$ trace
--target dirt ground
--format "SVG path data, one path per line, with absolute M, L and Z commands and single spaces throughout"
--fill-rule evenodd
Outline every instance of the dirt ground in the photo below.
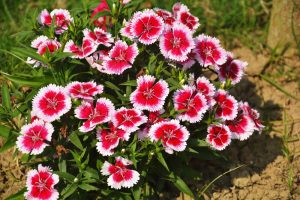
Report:
M 241 57 L 249 63 L 249 68 L 246 70 L 248 75 L 233 92 L 237 98 L 248 100 L 250 104 L 259 110 L 263 119 L 270 121 L 267 125 L 272 128 L 260 134 L 255 134 L 248 140 L 244 142 L 236 142 L 223 152 L 229 158 L 230 166 L 223 167 L 213 163 L 208 169 L 206 174 L 207 178 L 216 177 L 226 171 L 239 165 L 246 164 L 246 166 L 224 176 L 213 185 L 206 199 L 220 199 L 224 200 L 245 199 L 261 199 L 265 200 L 282 199 L 300 199 L 300 101 L 289 98 L 284 94 L 257 76 L 261 71 L 265 70 L 271 74 L 276 73 L 276 67 L 281 67 L 272 65 L 267 69 L 264 68 L 269 60 L 269 55 L 256 55 L 246 48 L 234 49 L 235 54 Z M 299 83 L 294 81 L 289 81 L 289 78 L 280 77 L 275 80 L 279 83 L 290 93 L 299 98 L 300 98 Z M 290 67 L 291 73 L 297 75 L 299 79 L 300 65 L 299 58 L 294 56 L 285 56 L 283 59 L 284 65 Z M 284 154 L 283 148 L 286 143 L 289 154 Z M 283 116 L 284 111 L 286 114 L 286 119 L 284 123 Z
M 300 102 L 288 97 L 257 76 L 264 68 L 269 60 L 269 56 L 264 54 L 256 55 L 245 47 L 233 50 L 235 54 L 241 57 L 249 63 L 249 67 L 247 71 L 248 76 L 232 91 L 238 99 L 248 100 L 250 104 L 258 109 L 261 113 L 263 119 L 271 122 L 265 125 L 271 127 L 271 131 L 266 131 L 261 134 L 254 134 L 249 140 L 242 142 L 235 142 L 223 152 L 229 159 L 229 165 L 223 166 L 222 163 L 208 162 L 203 163 L 198 167 L 205 169 L 204 179 L 211 180 L 230 169 L 245 163 L 246 166 L 224 176 L 211 187 L 204 199 L 220 199 L 224 200 L 245 199 L 263 199 L 267 200 L 280 199 L 300 199 Z M 19 166 L 17 160 L 12 158 L 13 149 L 3 154 L 0 154 L 0 198 L 1 200 L 24 187 L 24 179 L 25 169 Z M 298 82 L 291 81 L 287 78 L 278 77 L 277 81 L 287 90 L 292 94 L 300 98 Z M 288 56 L 284 58 L 285 65 L 291 66 L 292 74 L 299 74 L 300 70 L 300 65 L 299 58 L 292 56 Z M 288 155 L 283 153 L 283 147 L 285 143 L 289 151 Z M 273 73 L 275 67 L 271 65 L 267 70 L 267 72 Z M 285 111 L 287 119 L 284 124 L 282 115 Z

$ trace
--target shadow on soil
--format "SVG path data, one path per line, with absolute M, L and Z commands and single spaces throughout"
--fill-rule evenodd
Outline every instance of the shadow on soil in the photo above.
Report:
M 230 146 L 221 153 L 227 158 L 227 161 L 222 160 L 218 160 L 202 162 L 194 162 L 196 168 L 203 173 L 203 180 L 208 180 L 209 183 L 211 181 L 216 177 L 229 170 L 243 164 L 247 165 L 235 171 L 223 176 L 223 177 L 216 181 L 210 191 L 214 191 L 232 187 L 234 178 L 248 177 L 256 173 L 259 173 L 265 169 L 267 165 L 275 160 L 278 155 L 282 155 L 281 147 L 282 143 L 282 139 L 279 137 L 271 137 L 269 133 L 273 129 L 266 123 L 271 120 L 281 120 L 281 108 L 272 101 L 264 101 L 261 97 L 257 95 L 257 89 L 255 84 L 247 79 L 243 79 L 231 92 L 239 101 L 243 100 L 248 101 L 250 105 L 258 110 L 264 123 L 268 128 L 262 134 L 254 133 L 247 141 L 238 141 L 234 140 Z

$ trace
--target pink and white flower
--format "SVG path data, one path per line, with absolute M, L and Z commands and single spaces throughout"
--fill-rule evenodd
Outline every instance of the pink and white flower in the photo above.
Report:
M 175 151 L 181 151 L 185 150 L 187 144 L 186 143 L 187 139 L 188 139 L 190 134 L 188 130 L 187 130 L 185 126 L 180 125 L 180 122 L 177 120 L 171 120 L 169 121 L 163 121 L 152 125 L 149 131 L 149 136 L 152 142 L 153 141 L 157 141 L 161 140 L 166 152 L 172 154 L 174 150 Z
M 241 111 L 242 112 L 239 112 L 236 118 L 232 120 L 225 121 L 225 123 L 229 128 L 232 134 L 232 138 L 234 139 L 238 139 L 242 141 L 247 139 L 253 134 L 254 130 L 254 124 L 251 118 Z
M 138 127 L 143 124 L 147 122 L 147 118 L 140 110 L 136 109 L 128 109 L 124 107 L 119 108 L 114 114 L 112 118 L 112 121 L 115 127 L 117 127 L 125 131 L 130 133 L 135 131 L 138 130 Z
M 164 23 L 162 18 L 156 14 L 153 10 L 148 10 L 148 9 L 133 15 L 132 20 L 130 26 L 131 30 L 130 28 L 131 35 L 135 38 L 137 38 L 140 43 L 147 45 L 152 44 L 158 40 L 164 29 Z
M 223 120 L 232 120 L 237 116 L 238 110 L 238 104 L 235 98 L 227 93 L 226 91 L 219 89 L 216 93 L 214 99 L 216 102 L 216 112 L 215 116 L 216 118 L 220 118 Z
M 93 24 L 97 27 L 99 27 L 103 29 L 104 30 L 106 30 L 107 26 L 106 28 L 106 23 L 107 21 L 111 21 L 111 17 L 107 16 L 99 16 L 99 17 L 95 19 L 93 18 L 95 18 L 95 16 L 99 13 L 106 11 L 110 11 L 110 9 L 108 5 L 106 0 L 100 0 L 100 2 L 98 6 L 94 9 L 92 14 L 91 15 L 91 19 L 94 19 L 94 21 L 93 20 Z
M 205 67 L 209 66 L 210 65 L 221 65 L 225 63 L 226 61 L 227 56 L 226 55 L 226 51 L 220 46 L 220 42 L 218 39 L 202 34 L 195 38 L 195 49 L 193 50 L 196 54 L 196 58 L 200 64 L 201 65 Z
M 248 103 L 246 102 L 241 102 L 240 101 L 239 106 L 245 115 L 249 116 L 253 122 L 254 124 L 254 130 L 261 132 L 264 128 L 265 126 L 261 123 L 260 118 L 259 120 L 260 115 L 258 111 L 250 107 Z
M 113 42 L 113 39 L 110 33 L 107 32 L 100 28 L 97 27 L 92 31 L 88 29 L 83 30 L 84 37 L 92 41 L 98 45 L 103 45 L 107 47 L 110 47 Z
M 120 32 L 122 36 L 127 37 L 132 40 L 134 39 L 134 35 L 132 34 L 131 29 L 133 19 L 138 18 L 138 17 L 142 12 L 139 11 L 135 13 L 131 19 L 127 22 L 125 22 L 125 24 L 123 28 L 121 28 Z
M 53 188 L 59 181 L 59 176 L 55 174 L 53 174 L 51 169 L 49 167 L 45 167 L 40 164 L 38 167 L 38 170 L 34 169 L 35 170 L 30 170 L 27 174 L 26 186 L 28 191 L 24 193 L 25 198 L 28 200 L 56 200 L 59 198 L 59 194 L 57 190 Z
M 205 96 L 206 99 L 209 106 L 210 107 L 214 106 L 215 102 L 216 103 L 214 99 L 215 91 L 216 90 L 214 86 L 207 78 L 203 77 L 199 77 L 196 81 L 196 89 Z
M 111 74 L 115 74 L 119 75 L 123 73 L 126 69 L 131 68 L 137 55 L 138 55 L 138 48 L 136 43 L 133 44 L 129 46 L 124 42 L 120 40 L 116 42 L 114 47 L 110 50 L 108 59 L 103 62 L 103 65 L 106 73 Z
M 40 14 L 38 18 L 38 22 L 42 25 L 45 26 L 52 26 L 50 25 L 54 22 L 52 21 L 55 20 L 55 32 L 56 34 L 60 34 L 67 30 L 69 25 L 73 20 L 68 10 L 62 9 L 57 9 L 53 10 L 49 15 L 49 13 L 45 8 Z
M 75 117 L 79 119 L 84 119 L 88 120 L 83 123 L 83 125 L 78 129 L 82 132 L 88 132 L 94 129 L 98 124 L 102 124 L 106 122 L 110 121 L 111 117 L 115 111 L 115 109 L 113 103 L 109 100 L 105 98 L 99 98 L 96 103 L 95 108 L 92 101 L 83 101 L 81 105 L 75 109 Z
M 211 146 L 213 148 L 217 150 L 224 150 L 231 142 L 231 133 L 229 129 L 226 125 L 219 124 L 217 125 L 210 125 L 208 128 L 208 134 L 206 139 L 207 141 Z
M 63 115 L 68 112 L 71 108 L 71 98 L 68 96 L 63 87 L 52 84 L 49 84 L 49 85 L 40 89 L 38 93 L 34 98 L 32 103 L 33 107 L 33 112 L 35 112 L 38 118 L 39 118 L 47 122 L 51 122 L 58 119 Z
M 156 81 L 155 77 L 154 77 L 150 75 L 143 75 L 145 76 L 140 76 L 137 80 L 137 88 L 130 96 L 130 100 L 134 107 L 141 110 L 156 111 L 160 110 L 162 109 L 165 102 L 165 100 L 169 93 L 169 90 L 168 85 L 166 81 L 160 79 L 160 80 Z
M 179 13 L 182 12 L 189 12 L 189 10 L 187 6 L 179 2 L 178 2 L 174 4 L 172 8 L 173 14 L 177 19 Z
M 49 12 L 45 9 L 43 10 L 42 10 L 38 17 L 38 22 L 42 25 L 44 25 L 51 26 L 52 20 L 52 18 Z
M 120 157 L 116 157 L 116 161 L 114 165 L 106 161 L 104 163 L 101 170 L 102 175 L 106 176 L 110 176 L 109 177 L 107 181 L 109 187 L 116 189 L 126 188 L 130 188 L 132 187 L 138 182 L 140 178 L 140 174 L 137 171 L 133 170 L 127 168 L 134 163 L 124 158 Z
M 41 55 L 43 55 L 47 52 L 51 54 L 56 51 L 61 47 L 61 45 L 55 38 L 54 40 L 50 39 L 46 36 L 40 36 L 36 38 L 36 39 L 32 41 L 31 46 L 33 48 L 37 49 L 37 53 Z M 35 68 L 41 66 L 47 67 L 47 65 L 37 60 L 28 57 L 26 63 L 34 65 L 33 67 Z
M 103 73 L 105 73 L 105 69 L 103 65 L 103 63 L 105 60 L 109 60 L 108 53 L 109 55 L 109 51 L 107 50 L 100 50 L 95 52 L 90 56 L 85 58 L 86 60 L 92 68 L 96 68 L 98 70 Z
M 172 13 L 166 10 L 158 8 L 154 8 L 155 13 L 163 19 L 163 20 L 166 25 L 171 25 L 169 26 L 173 25 L 174 21 L 175 23 L 175 19 L 172 14 Z
M 205 96 L 200 93 L 193 87 L 184 84 L 183 89 L 181 89 L 177 90 L 174 94 L 173 99 L 174 103 L 174 107 L 176 111 L 184 111 L 177 115 L 177 118 L 183 121 L 187 121 L 191 123 L 195 123 L 200 121 L 202 118 L 204 114 L 208 109 L 207 100 L 206 102 Z
M 162 121 L 163 121 L 167 120 L 163 118 L 159 115 L 162 115 L 165 111 L 164 109 L 160 109 L 162 110 L 151 112 L 149 112 L 148 116 L 148 120 L 143 127 L 143 128 L 138 131 L 138 138 L 141 140 L 145 138 L 148 138 L 148 136 L 150 128 L 152 125 Z
M 125 141 L 129 140 L 130 134 L 130 133 L 118 128 L 114 126 L 110 123 L 110 128 L 109 130 L 103 129 L 99 129 L 97 133 L 97 137 L 99 141 L 97 142 L 96 147 L 99 153 L 104 156 L 109 156 L 114 154 L 114 150 L 118 145 L 120 140 L 124 140 Z
M 186 60 L 179 62 L 178 63 L 182 65 L 184 70 L 186 70 L 192 67 L 196 62 L 195 57 L 196 55 L 192 50 L 189 54 L 188 52 L 187 58 Z
M 99 84 L 98 86 L 94 81 L 86 82 L 81 82 L 76 81 L 69 83 L 66 87 L 65 86 L 67 94 L 72 98 L 79 99 L 88 99 L 92 100 L 94 96 L 103 93 L 103 89 L 104 89 L 103 85 Z
M 16 144 L 19 150 L 23 153 L 25 153 L 35 155 L 41 154 L 48 145 L 46 142 L 50 142 L 53 134 L 54 130 L 53 126 L 51 124 L 38 119 L 36 119 L 31 123 L 23 126 L 20 131 L 21 135 L 19 136 L 18 136 Z
M 75 58 L 82 59 L 88 56 L 94 52 L 95 52 L 98 46 L 91 40 L 87 38 L 83 38 L 82 44 L 79 46 L 75 44 L 73 40 L 69 40 L 66 44 L 64 50 L 64 52 L 71 53 L 75 54 L 71 56 L 71 58 Z
M 244 71 L 246 67 L 248 64 L 249 63 L 245 62 L 235 59 L 233 59 L 233 54 L 232 54 L 229 52 L 227 52 L 227 60 L 223 65 L 219 65 L 217 68 L 219 79 L 222 82 L 226 82 L 226 80 L 231 80 L 231 83 L 234 84 L 239 83 L 244 73 Z
M 199 19 L 191 14 L 189 11 L 184 11 L 186 10 L 180 9 L 182 10 L 178 12 L 176 16 L 176 20 L 187 26 L 191 31 L 194 31 L 200 26 Z
M 188 59 L 188 55 L 194 47 L 194 42 L 192 37 L 192 33 L 186 25 L 176 23 L 170 28 L 164 31 L 164 32 L 160 39 L 159 45 L 161 52 L 163 55 L 165 57 L 173 60 L 182 62 Z

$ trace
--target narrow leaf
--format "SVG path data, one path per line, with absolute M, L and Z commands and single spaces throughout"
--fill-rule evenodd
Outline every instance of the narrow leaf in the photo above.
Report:
M 170 171 L 164 158 L 161 152 L 158 152 L 157 154 L 157 158 L 160 163 L 165 167 L 167 171 Z
M 79 185 L 79 188 L 84 189 L 82 190 L 89 191 L 97 190 L 100 189 L 92 185 L 84 183 L 83 183 Z
M 73 132 L 69 137 L 70 141 L 78 148 L 81 150 L 83 150 L 83 147 L 79 138 L 76 132 Z
M 11 103 L 9 91 L 8 86 L 6 82 L 3 82 L 2 85 L 2 104 L 7 110 L 11 110 Z
M 75 178 L 76 177 L 71 174 L 66 172 L 62 172 L 56 171 L 54 173 L 58 175 L 59 177 L 64 179 L 72 183 L 74 180 Z
M 188 186 L 180 177 L 175 175 L 172 172 L 169 176 L 176 187 L 182 192 L 192 197 L 194 197 L 194 195 L 190 188 Z

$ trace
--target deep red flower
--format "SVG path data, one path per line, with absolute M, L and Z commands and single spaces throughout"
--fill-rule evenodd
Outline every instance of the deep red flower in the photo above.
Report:
M 126 69 L 131 68 L 137 55 L 138 55 L 138 49 L 136 43 L 133 44 L 129 46 L 124 42 L 120 40 L 116 42 L 114 47 L 110 50 L 109 54 L 109 58 L 103 62 L 104 69 L 106 73 L 111 74 L 115 74 L 119 75 L 123 73 Z
M 167 29 L 163 34 L 160 39 L 159 45 L 161 52 L 164 56 L 164 57 L 177 61 L 184 61 L 188 59 L 188 55 L 194 47 L 194 42 L 192 38 L 192 33 L 189 29 L 189 28 L 182 24 L 174 24 L 171 28 Z
M 127 168 L 134 163 L 124 158 L 120 157 L 116 157 L 116 160 L 115 165 L 108 163 L 110 162 L 105 161 L 102 167 L 101 171 L 102 175 L 107 176 L 109 176 L 107 182 L 110 187 L 116 189 L 121 189 L 122 187 L 126 188 L 130 188 L 138 182 L 140 178 L 138 177 L 140 176 L 138 172 Z
M 137 88 L 130 96 L 130 100 L 134 107 L 141 110 L 156 111 L 160 110 L 162 109 L 165 102 L 166 97 L 168 96 L 169 92 L 168 84 L 164 80 L 160 80 L 156 81 L 155 77 L 148 75 L 143 75 L 145 76 L 140 76 L 137 80 Z
M 196 58 L 200 64 L 201 65 L 205 67 L 209 66 L 210 65 L 221 65 L 225 63 L 226 61 L 226 51 L 220 46 L 220 42 L 218 39 L 202 34 L 195 38 L 195 49 L 193 50 L 196 54 Z
M 208 128 L 208 134 L 206 139 L 207 141 L 211 146 L 213 148 L 217 150 L 224 150 L 231 142 L 231 133 L 229 129 L 226 125 L 222 125 L 220 124 L 218 125 L 210 125 Z
M 181 113 L 177 115 L 177 118 L 183 121 L 187 121 L 191 123 L 195 123 L 200 121 L 202 118 L 204 114 L 208 109 L 207 100 L 206 102 L 205 96 L 200 93 L 194 88 L 190 86 L 185 85 L 182 89 L 177 90 L 174 94 L 173 99 L 174 103 L 174 107 L 176 111 L 180 111 Z
M 232 54 L 229 52 L 227 52 L 227 58 L 226 62 L 222 65 L 219 65 L 217 68 L 219 79 L 222 82 L 226 82 L 226 80 L 231 80 L 231 83 L 234 84 L 239 83 L 243 75 L 245 69 L 248 64 L 249 63 L 245 62 L 235 59 L 233 59 L 233 54 Z
M 163 121 L 152 125 L 149 131 L 149 136 L 152 141 L 157 141 L 161 140 L 166 152 L 172 154 L 174 149 L 174 151 L 183 151 L 186 147 L 186 142 L 189 137 L 190 134 L 186 128 L 186 127 L 182 126 L 178 120 L 172 120 L 168 121 Z
M 216 112 L 215 116 L 216 118 L 220 118 L 223 120 L 232 120 L 237 116 L 238 106 L 237 102 L 234 97 L 230 95 L 226 92 L 223 90 L 218 90 L 216 93 L 214 98 L 216 102 Z

